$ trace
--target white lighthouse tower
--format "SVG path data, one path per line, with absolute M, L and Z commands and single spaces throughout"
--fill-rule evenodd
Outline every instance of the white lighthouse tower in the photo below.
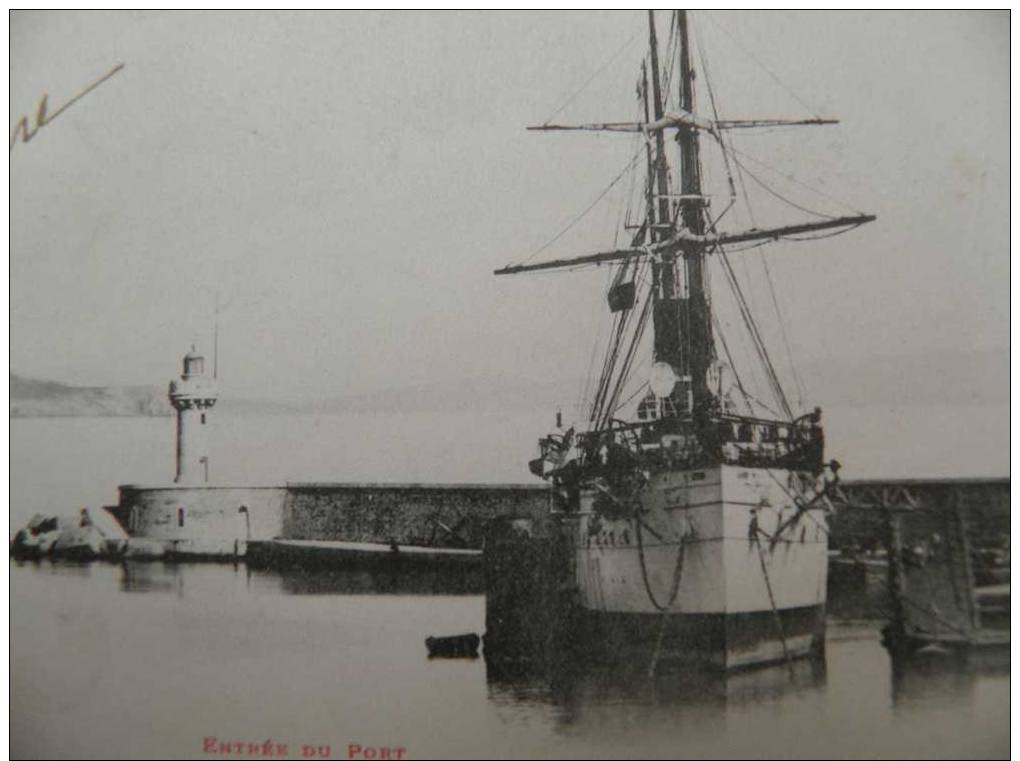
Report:
M 209 461 L 207 439 L 207 418 L 218 397 L 215 380 L 205 375 L 205 359 L 193 346 L 183 359 L 183 370 L 180 380 L 172 380 L 169 387 L 169 400 L 174 407 L 177 415 L 176 434 L 176 469 L 175 482 L 185 484 L 207 483 L 209 476 Z

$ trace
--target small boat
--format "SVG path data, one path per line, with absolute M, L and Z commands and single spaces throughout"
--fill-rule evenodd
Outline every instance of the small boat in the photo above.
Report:
M 481 640 L 476 633 L 465 634 L 441 637 L 427 637 L 425 642 L 430 658 L 476 658 Z

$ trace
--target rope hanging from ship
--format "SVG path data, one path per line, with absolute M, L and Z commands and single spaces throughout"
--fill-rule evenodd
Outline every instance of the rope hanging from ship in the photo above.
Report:
M 611 518 L 630 517 L 634 524 L 638 553 L 643 585 L 648 598 L 655 609 L 664 613 L 670 611 L 677 598 L 682 578 L 686 547 L 690 534 L 684 535 L 680 540 L 668 602 L 660 603 L 652 589 L 647 568 L 643 535 L 643 529 L 649 530 L 661 540 L 654 530 L 644 524 L 641 515 L 639 495 L 648 484 L 644 482 L 637 485 L 626 500 L 619 498 L 606 486 L 595 483 L 600 492 L 611 504 L 611 509 L 596 503 L 595 508 L 598 513 L 604 513 Z
M 784 661 L 790 663 L 790 656 L 782 620 L 776 602 L 765 559 L 765 553 L 760 541 L 760 535 L 765 533 L 757 526 L 757 515 L 752 512 L 752 520 L 750 528 L 750 534 L 753 544 L 756 546 L 760 565 L 773 616 L 782 647 Z M 773 541 L 776 537 L 772 537 L 769 542 L 774 550 Z
M 660 603 L 652 590 L 648 574 L 646 563 L 642 530 L 643 522 L 639 513 L 635 510 L 634 520 L 640 567 L 644 589 L 649 600 L 655 609 L 661 612 L 666 612 L 672 609 L 679 592 L 685 556 L 685 550 L 688 538 L 685 534 L 681 539 L 678 548 L 673 578 L 668 601 L 664 604 Z

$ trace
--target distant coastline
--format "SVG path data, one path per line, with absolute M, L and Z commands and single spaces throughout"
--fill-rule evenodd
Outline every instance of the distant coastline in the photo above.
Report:
M 166 417 L 172 415 L 173 411 L 167 399 L 165 389 L 157 386 L 110 386 L 86 387 L 30 378 L 10 373 L 10 418 L 63 417 Z
M 815 404 L 825 409 L 878 407 L 890 410 L 929 406 L 960 410 L 975 407 L 1000 407 L 1009 413 L 1009 352 L 976 349 L 958 352 L 874 355 L 865 359 L 834 357 L 803 363 L 798 370 L 805 385 L 804 410 Z M 484 376 L 348 393 L 330 397 L 298 399 L 248 398 L 225 394 L 216 409 L 233 414 L 284 415 L 384 414 L 522 412 L 565 410 L 568 419 L 585 411 L 566 407 L 564 401 L 581 382 L 578 378 L 564 377 L 536 380 L 515 376 Z M 10 417 L 172 417 L 166 385 L 104 386 L 78 386 L 11 373 L 10 378 Z

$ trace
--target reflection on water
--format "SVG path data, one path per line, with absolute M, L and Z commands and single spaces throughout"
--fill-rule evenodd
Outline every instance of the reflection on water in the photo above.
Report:
M 180 572 L 180 568 L 169 564 L 143 563 L 133 563 L 125 562 L 121 566 L 120 589 L 125 592 L 134 593 L 170 593 L 180 596 L 184 596 L 184 582 L 185 574 Z
M 206 590 L 211 580 L 226 578 L 223 569 L 231 569 L 248 590 L 265 593 L 324 595 L 477 595 L 484 592 L 484 578 L 480 568 L 453 569 L 419 569 L 412 574 L 404 570 L 353 570 L 288 568 L 276 570 L 253 569 L 242 563 L 225 563 L 217 565 L 152 562 L 124 562 L 118 565 L 121 570 L 120 589 L 129 592 L 184 594 L 186 577 L 190 584 L 201 584 Z M 58 565 L 45 560 L 48 565 Z
M 1010 650 L 1006 647 L 986 650 L 977 650 L 967 653 L 936 651 L 928 653 L 922 652 L 909 657 L 891 659 L 894 706 L 913 708 L 924 706 L 939 708 L 966 707 L 985 677 L 1010 677 Z
M 82 578 L 88 578 L 92 576 L 94 566 L 92 562 L 83 560 L 69 559 L 54 560 L 37 558 L 38 559 L 11 559 L 12 565 L 17 568 L 30 568 L 41 574 L 57 576 L 70 576 Z
M 826 666 L 824 658 L 799 659 L 791 663 L 738 671 L 726 674 L 716 669 L 691 667 L 667 663 L 660 664 L 652 674 L 649 664 L 653 656 L 651 647 L 640 647 L 625 653 L 622 660 L 610 664 L 594 663 L 575 656 L 546 660 L 540 663 L 486 657 L 489 697 L 496 701 L 518 701 L 522 699 L 547 702 L 565 709 L 561 718 L 568 724 L 582 705 L 630 704 L 636 706 L 673 705 L 739 705 L 751 702 L 774 700 L 789 694 L 823 690 L 826 682 Z
M 244 565 L 90 564 L 38 562 L 11 565 L 11 749 L 13 757 L 203 758 L 203 737 L 262 742 L 269 738 L 293 745 L 330 743 L 341 758 L 348 742 L 405 747 L 409 758 L 698 757 L 1007 757 L 1009 750 L 1009 666 L 995 670 L 974 662 L 938 666 L 928 662 L 893 669 L 873 626 L 829 630 L 825 661 L 726 676 L 662 670 L 647 678 L 648 654 L 636 654 L 622 668 L 581 660 L 541 667 L 427 658 L 425 637 L 485 631 L 485 599 L 474 579 L 448 576 L 250 571 Z M 511 432 L 483 446 L 466 445 L 456 455 L 435 446 L 436 416 L 219 416 L 215 430 L 220 476 L 235 483 L 330 480 L 342 471 L 351 481 L 474 481 L 483 472 L 495 481 L 520 479 L 517 453 L 528 450 L 536 427 L 516 415 L 477 426 L 477 415 L 465 415 L 460 430 Z M 12 420 L 11 523 L 23 526 L 34 513 L 114 503 L 118 482 L 162 482 L 172 472 L 173 440 L 166 418 L 61 419 Z M 857 617 L 877 601 L 848 599 L 843 615 Z M 359 457 L 336 461 L 357 440 Z M 859 430 L 881 430 L 866 419 Z M 373 461 L 359 454 L 384 453 Z
M 273 572 L 252 574 L 260 583 L 274 585 L 282 592 L 289 594 L 354 594 L 377 595 L 476 595 L 484 593 L 484 578 L 481 568 L 414 569 L 338 570 L 288 568 Z
M 540 659 L 428 659 L 425 637 L 485 631 L 485 601 L 475 580 L 461 571 L 399 575 L 361 571 L 254 571 L 241 564 L 81 564 L 12 562 L 11 751 L 18 757 L 202 757 L 203 737 L 332 745 L 339 758 L 349 742 L 406 747 L 408 757 L 993 757 L 1008 756 L 1009 653 L 995 661 L 931 659 L 893 665 L 879 642 L 877 625 L 830 627 L 825 657 L 726 675 L 659 663 L 650 677 L 651 652 L 637 649 L 612 666 L 584 656 L 543 653 Z

